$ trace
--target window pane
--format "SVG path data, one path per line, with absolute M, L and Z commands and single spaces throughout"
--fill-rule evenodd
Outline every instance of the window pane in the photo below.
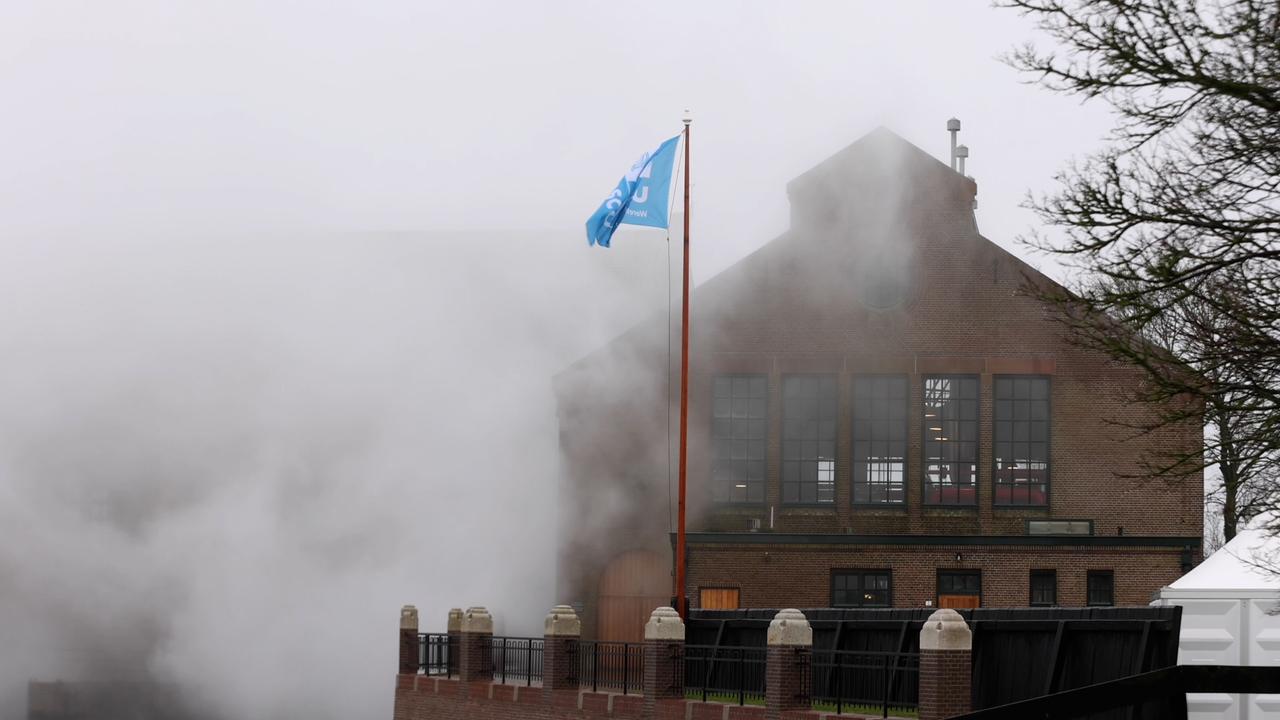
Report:
M 712 497 L 717 502 L 762 502 L 765 494 L 765 479 L 763 471 L 766 445 L 767 410 L 764 395 L 766 377 L 762 375 L 718 376 L 713 381 L 712 449 L 714 453 L 712 471 Z
M 853 418 L 854 446 L 853 469 L 853 499 L 855 503 L 899 504 L 905 501 L 905 462 L 907 447 L 906 405 L 908 401 L 908 386 L 906 377 L 894 376 L 863 376 L 854 379 Z M 874 442 L 856 442 L 860 439 L 870 439 Z
M 1051 606 L 1056 605 L 1056 571 L 1050 570 L 1031 571 L 1030 604 L 1034 606 Z
M 938 594 L 980 594 L 981 584 L 981 576 L 980 571 L 941 571 L 938 577 Z
M 1113 605 L 1113 574 L 1109 571 L 1089 571 L 1087 577 L 1088 596 L 1087 603 L 1092 606 L 1108 606 Z
M 994 383 L 993 447 L 994 451 L 994 502 L 998 505 L 1018 505 L 1043 506 L 1048 504 L 1049 472 L 1049 379 L 1045 377 L 996 377 Z
M 874 571 L 858 570 L 832 571 L 832 607 L 888 607 L 892 605 L 891 590 L 891 571 L 879 570 Z
M 970 376 L 929 376 L 924 379 L 923 431 L 924 459 L 924 504 L 976 505 L 976 473 L 978 425 L 978 379 Z
M 831 376 L 815 376 L 800 375 L 784 377 L 783 384 L 783 457 L 784 473 L 782 479 L 783 503 L 833 503 L 835 499 L 835 437 L 837 394 L 835 378 Z

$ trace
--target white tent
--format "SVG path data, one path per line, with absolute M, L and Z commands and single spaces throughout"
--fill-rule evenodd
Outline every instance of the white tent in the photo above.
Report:
M 1280 538 L 1255 529 L 1241 531 L 1236 537 L 1190 572 L 1156 594 L 1153 605 L 1178 605 L 1183 607 L 1178 663 L 1188 665 L 1280 665 Z M 1238 694 L 1188 694 L 1189 718 L 1200 719 L 1249 720 L 1280 719 L 1280 695 L 1251 695 L 1243 702 Z

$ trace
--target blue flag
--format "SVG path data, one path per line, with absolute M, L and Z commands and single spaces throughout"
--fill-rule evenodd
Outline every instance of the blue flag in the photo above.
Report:
M 589 245 L 610 246 L 611 238 L 618 225 L 623 223 L 635 225 L 665 228 L 669 226 L 669 192 L 679 135 L 664 142 L 653 152 L 646 152 L 631 168 L 586 224 Z

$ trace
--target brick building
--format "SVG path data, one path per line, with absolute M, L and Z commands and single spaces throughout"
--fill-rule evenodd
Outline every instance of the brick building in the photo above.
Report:
M 893 133 L 881 128 L 790 182 L 790 230 L 693 291 L 691 329 L 688 594 L 692 607 L 923 607 L 1140 604 L 1199 560 L 1202 523 L 1201 480 L 1121 479 L 1140 472 L 1143 459 L 1201 447 L 1201 428 L 1193 424 L 1134 439 L 1108 421 L 1148 418 L 1155 410 L 1125 399 L 1141 376 L 1137 370 L 1066 343 L 1049 307 L 1021 291 L 1026 281 L 1052 282 L 980 234 L 973 214 L 977 184 Z M 671 477 L 677 426 L 667 420 L 679 379 L 667 349 L 671 331 L 664 317 L 636 327 L 556 376 L 563 469 L 560 597 L 582 604 L 585 630 L 610 639 L 632 639 L 653 606 L 668 603 L 672 590 Z

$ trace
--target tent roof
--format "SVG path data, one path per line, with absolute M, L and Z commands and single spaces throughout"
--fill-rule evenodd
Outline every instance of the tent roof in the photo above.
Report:
M 1280 568 L 1280 538 L 1259 529 L 1248 529 L 1240 532 L 1231 541 L 1207 558 L 1197 567 L 1170 585 L 1170 590 L 1280 590 L 1280 574 L 1260 567 L 1259 564 Z

